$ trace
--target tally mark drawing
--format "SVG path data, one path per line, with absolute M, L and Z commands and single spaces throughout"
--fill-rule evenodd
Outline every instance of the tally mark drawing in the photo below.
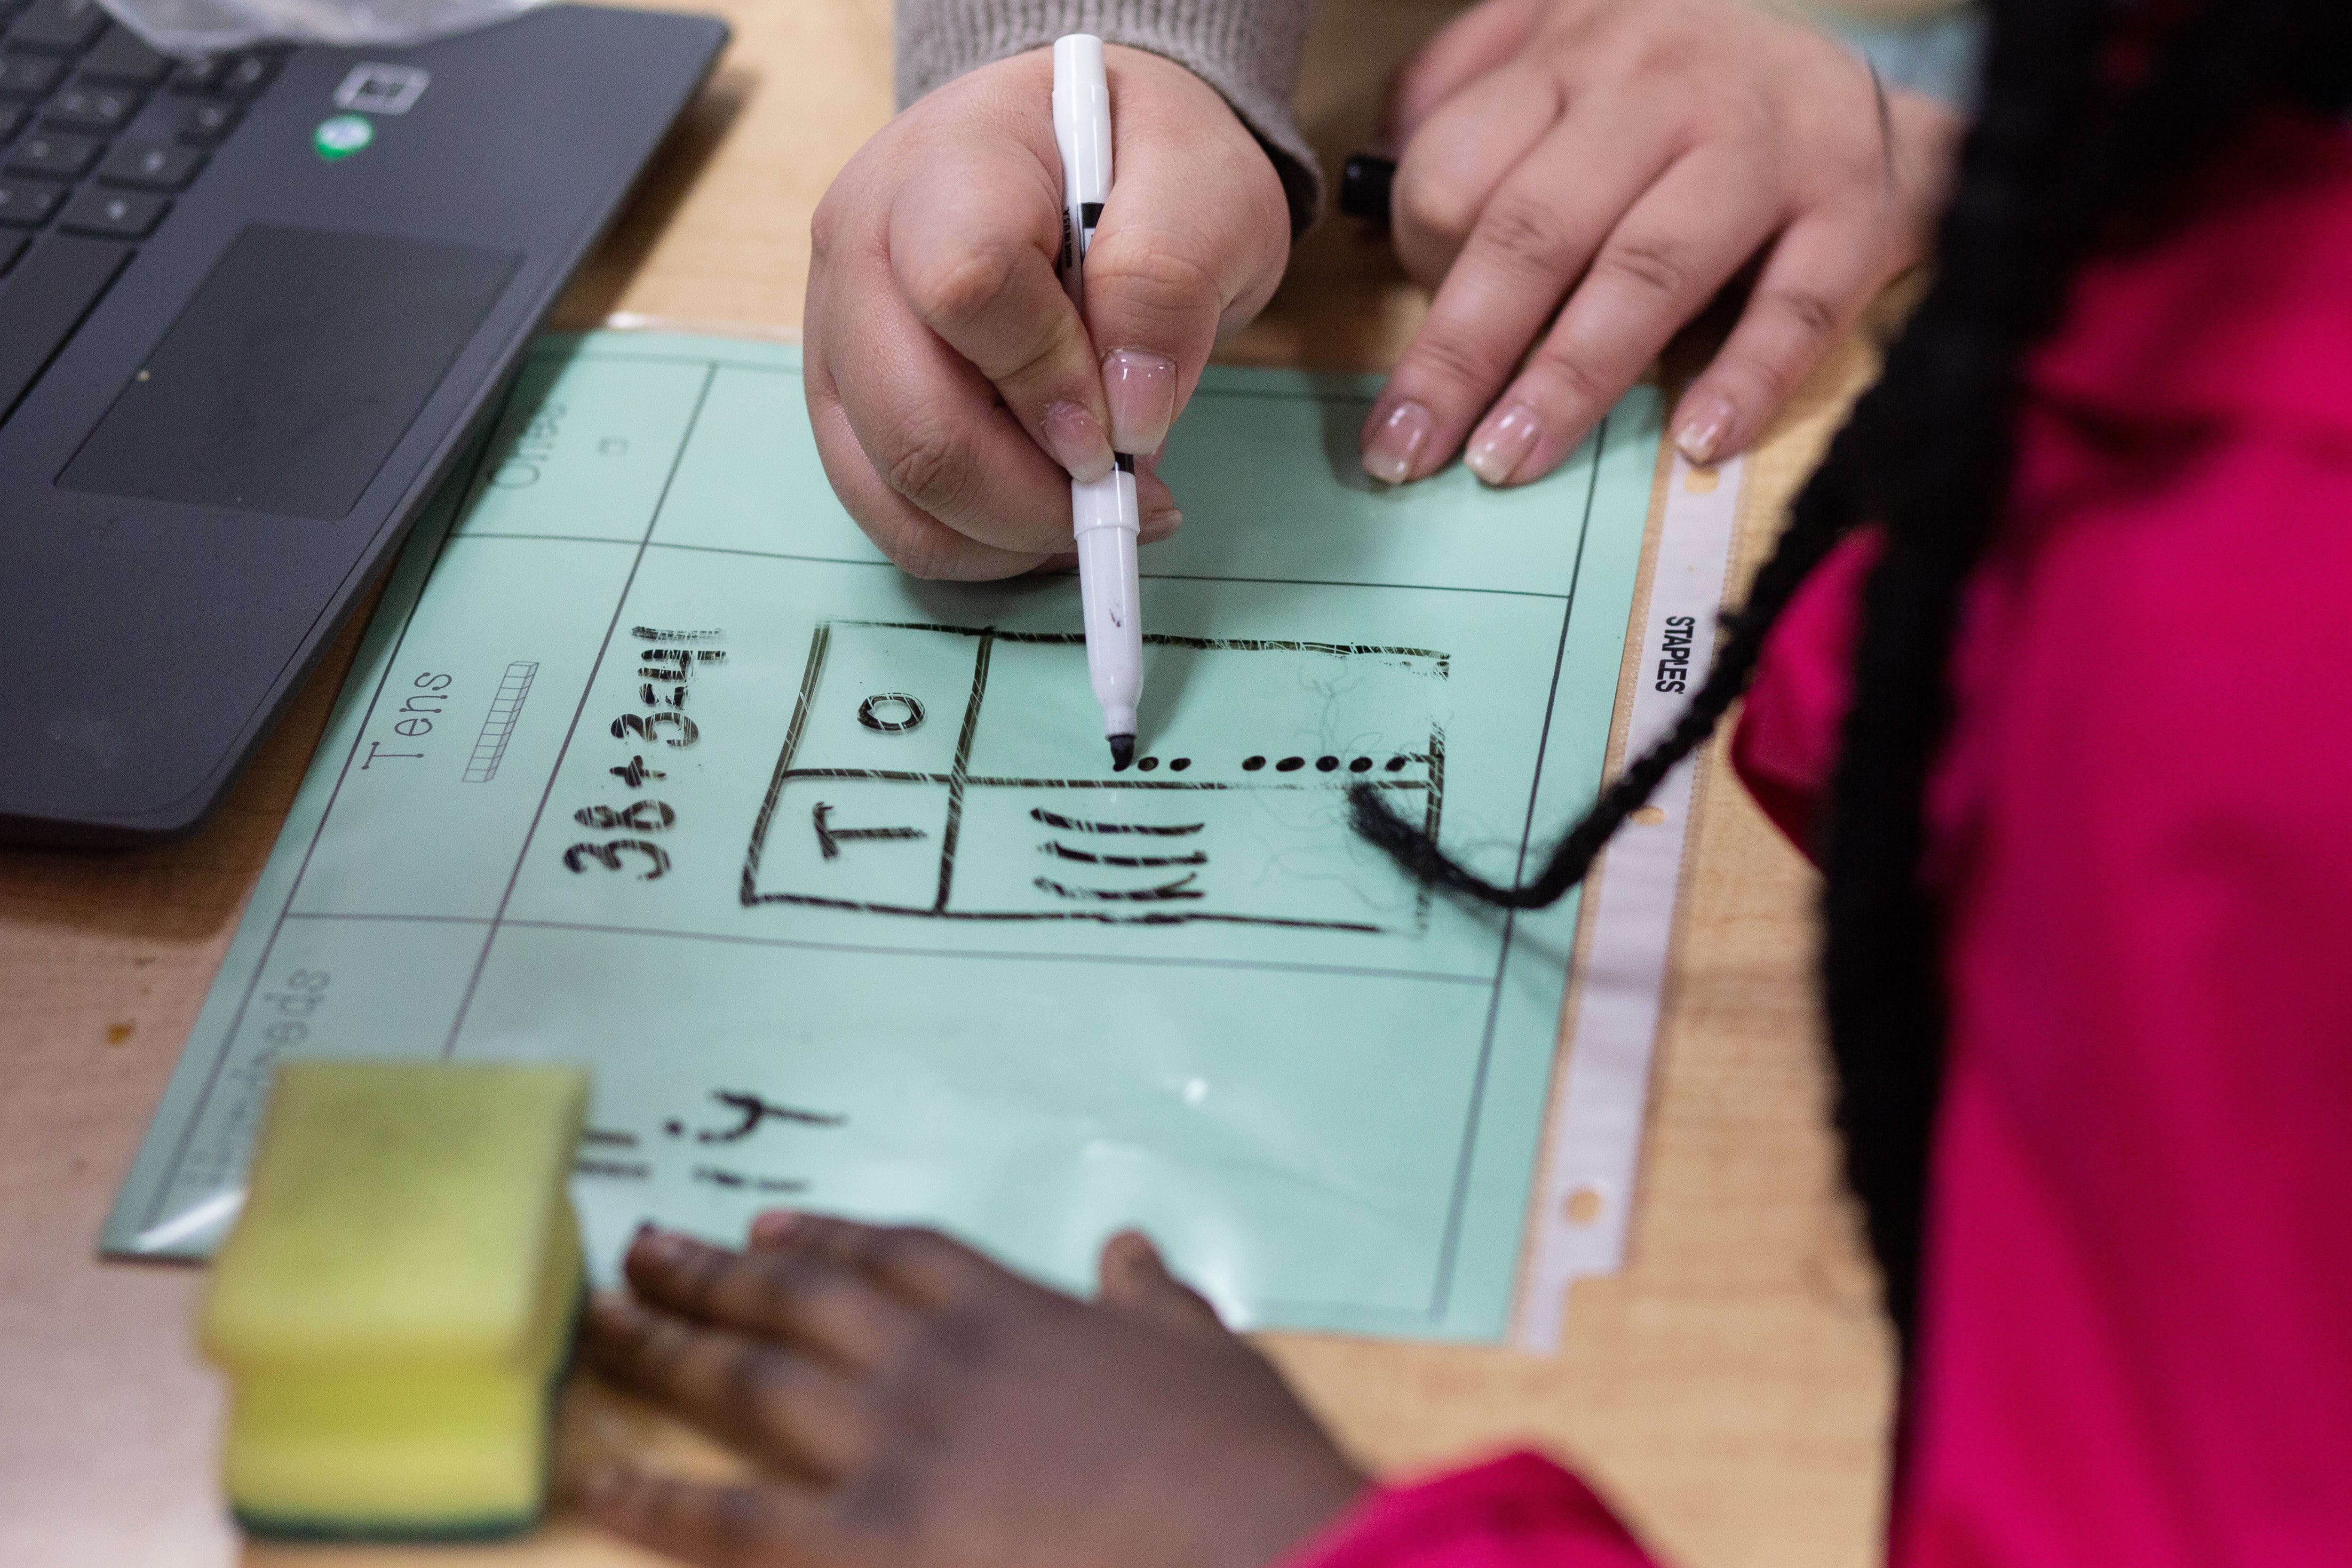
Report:
M 1085 773 L 1096 752 L 1040 720 L 1036 694 L 1087 691 L 1081 637 L 940 625 L 833 621 L 816 628 L 772 777 L 747 849 L 740 895 L 745 906 L 788 905 L 915 919 L 1164 926 L 1205 921 L 1370 934 L 1425 930 L 1429 897 L 1359 844 L 1347 826 L 1346 790 L 1368 784 L 1437 830 L 1444 786 L 1444 703 L 1449 657 L 1425 648 L 1312 642 L 1147 637 L 1192 712 L 1219 715 L 1216 732 L 1241 738 L 1175 746 L 1150 735 L 1130 771 Z

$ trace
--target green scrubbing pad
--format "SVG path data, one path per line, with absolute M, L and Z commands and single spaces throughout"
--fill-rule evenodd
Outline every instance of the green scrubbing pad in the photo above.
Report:
M 564 1368 L 583 1287 L 580 1240 L 565 1187 L 586 1100 L 586 1074 L 572 1068 L 313 1061 L 279 1068 L 238 1225 L 216 1256 L 201 1331 L 206 1353 L 230 1375 L 232 1399 L 225 1466 L 229 1500 L 240 1522 L 256 1534 L 400 1539 L 489 1536 L 529 1528 L 546 1491 L 551 1398 Z

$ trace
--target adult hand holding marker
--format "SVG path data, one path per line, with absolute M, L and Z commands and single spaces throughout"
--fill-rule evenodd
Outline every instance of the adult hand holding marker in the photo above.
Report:
M 1115 447 L 1112 471 L 1092 479 L 1073 475 L 1071 492 L 1089 679 L 1102 713 L 1115 773 L 1133 763 L 1142 677 L 1138 549 L 1139 523 L 1134 454 Z M 1065 226 L 1061 258 L 1063 282 L 1074 302 L 1085 310 L 1084 263 L 1109 195 L 1113 165 L 1110 99 L 1101 39 L 1076 33 L 1058 39 L 1054 48 L 1053 119 L 1065 176 Z
M 1003 577 L 1072 556 L 1071 483 L 1114 473 L 1113 447 L 1137 455 L 1133 482 L 1139 541 L 1147 543 L 1176 526 L 1176 501 L 1151 473 L 1152 459 L 1220 336 L 1250 320 L 1272 294 L 1288 255 L 1289 209 L 1270 158 L 1223 100 L 1187 69 L 1156 55 L 1114 46 L 1103 49 L 1120 154 L 1118 183 L 1087 254 L 1084 315 L 1057 279 L 1064 218 L 1063 169 L 1050 113 L 1052 50 L 1040 48 L 971 70 L 915 101 L 850 161 L 816 212 L 806 318 L 805 385 L 819 450 L 830 480 L 857 523 L 893 561 L 919 576 L 968 579 Z

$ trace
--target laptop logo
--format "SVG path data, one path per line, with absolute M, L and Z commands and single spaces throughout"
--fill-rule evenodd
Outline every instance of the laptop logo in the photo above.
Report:
M 387 115 L 404 114 L 417 101 L 431 81 L 428 71 L 409 66 L 371 62 L 355 66 L 334 92 L 333 100 L 339 108 L 353 111 Z
M 334 116 L 323 122 L 314 131 L 313 148 L 320 157 L 331 163 L 363 150 L 373 140 L 373 127 L 368 120 L 355 113 Z

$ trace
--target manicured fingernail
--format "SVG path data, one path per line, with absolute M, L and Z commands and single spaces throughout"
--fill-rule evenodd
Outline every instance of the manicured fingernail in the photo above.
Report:
M 1174 416 L 1179 370 L 1172 358 L 1135 349 L 1118 349 L 1103 356 L 1102 369 L 1111 426 L 1111 444 L 1117 451 L 1130 453 L 1152 452 L 1161 445 Z
M 1465 453 L 1465 463 L 1485 482 L 1493 486 L 1507 483 L 1532 449 L 1541 430 L 1536 412 L 1520 403 L 1485 422 L 1475 434 Z
M 1163 510 L 1147 514 L 1139 521 L 1139 542 L 1145 543 L 1156 542 L 1172 534 L 1182 523 L 1182 514 L 1179 509 L 1170 508 Z
M 1706 397 L 1686 410 L 1675 431 L 1675 444 L 1690 464 L 1704 466 L 1715 461 L 1737 416 L 1737 411 L 1728 399 L 1717 395 Z
M 1378 422 L 1361 453 L 1362 467 L 1372 477 L 1392 485 L 1408 479 L 1431 434 L 1434 422 L 1429 409 L 1414 401 L 1399 402 Z
M 1049 405 L 1041 419 L 1041 427 L 1050 454 L 1076 481 L 1090 482 L 1100 479 L 1113 469 L 1113 450 L 1096 416 L 1083 405 L 1064 400 Z

